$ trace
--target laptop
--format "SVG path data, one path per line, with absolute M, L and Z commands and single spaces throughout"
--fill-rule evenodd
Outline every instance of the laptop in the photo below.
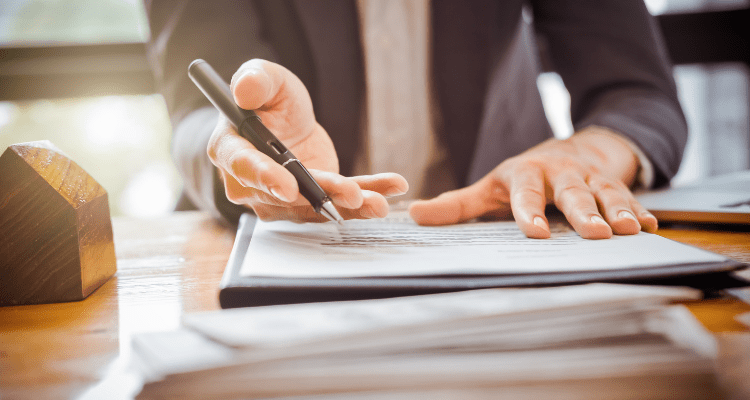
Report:
M 636 196 L 639 202 L 657 217 L 660 222 L 688 222 L 730 224 L 743 224 L 750 225 L 750 170 L 712 177 L 698 183 L 686 186 L 642 193 Z

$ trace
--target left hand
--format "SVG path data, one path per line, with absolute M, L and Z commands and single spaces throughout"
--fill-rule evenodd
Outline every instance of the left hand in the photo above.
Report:
M 409 209 L 412 218 L 420 225 L 441 225 L 457 223 L 483 216 L 508 217 L 512 214 L 521 231 L 529 238 L 550 238 L 549 224 L 544 213 L 547 204 L 554 203 L 581 237 L 588 239 L 604 239 L 616 235 L 632 235 L 640 231 L 655 232 L 657 228 L 657 219 L 636 201 L 629 188 L 635 180 L 639 165 L 637 157 L 624 140 L 600 127 L 589 127 L 565 140 L 551 139 L 540 144 L 515 157 L 506 160 L 476 183 L 464 188 L 444 193 L 433 199 L 414 202 Z

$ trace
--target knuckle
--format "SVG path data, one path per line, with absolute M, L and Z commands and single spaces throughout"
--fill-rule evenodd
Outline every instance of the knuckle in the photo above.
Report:
M 244 149 L 233 153 L 228 157 L 227 164 L 229 168 L 237 178 L 241 178 L 243 182 L 251 182 L 256 183 L 258 179 L 269 173 L 269 167 L 266 163 L 255 160 L 254 154 L 248 149 Z
M 517 190 L 516 191 L 513 196 L 515 198 L 527 199 L 530 197 L 545 198 L 546 194 L 538 188 L 534 187 L 524 187 Z
M 468 205 L 465 201 L 460 201 L 458 202 L 459 210 L 459 214 L 458 212 L 459 217 L 458 221 L 463 221 L 469 218 L 470 212 Z
M 531 170 L 535 169 L 538 170 L 544 170 L 546 165 L 550 161 L 538 155 L 520 155 L 506 160 L 507 164 L 507 169 L 516 173 L 520 171 Z
M 225 188 L 225 195 L 229 201 L 235 204 L 243 204 L 247 197 L 245 193 L 238 186 L 232 185 L 227 185 Z
M 497 191 L 497 190 L 505 187 L 505 183 L 504 185 L 505 180 L 503 176 L 499 173 L 490 173 L 487 177 L 487 181 L 492 191 Z
M 567 171 L 581 171 L 581 163 L 577 159 L 569 157 L 559 157 L 554 162 L 553 166 L 555 169 Z
M 617 185 L 610 181 L 606 180 L 598 180 L 589 184 L 593 192 L 598 193 L 602 192 L 606 192 L 619 191 Z
M 227 159 L 227 164 L 230 170 L 235 174 L 242 174 L 247 170 L 245 161 L 240 157 L 240 152 L 230 155 L 228 161 Z
M 555 202 L 558 203 L 562 201 L 568 197 L 573 197 L 584 194 L 588 194 L 591 193 L 578 186 L 574 185 L 565 185 L 558 189 L 555 193 Z
M 587 185 L 591 188 L 592 192 L 596 194 L 615 193 L 628 193 L 629 191 L 625 185 L 620 181 L 595 175 L 591 176 L 587 179 Z
M 553 175 L 562 173 L 569 174 L 583 174 L 584 170 L 583 166 L 577 158 L 566 155 L 548 154 L 537 154 L 521 157 L 513 163 L 513 172 L 516 174 L 523 171 L 535 170 L 553 174 Z
M 267 190 L 270 185 L 269 181 L 270 182 L 275 176 L 272 171 L 271 166 L 266 162 L 259 162 L 247 166 L 246 176 L 252 181 L 257 188 L 261 189 L 265 188 Z
M 207 148 L 207 154 L 210 160 L 216 164 L 218 156 L 218 149 L 220 142 L 220 135 L 215 130 L 209 140 Z
M 224 122 L 220 120 L 209 138 L 207 146 L 207 155 L 215 165 L 220 160 L 221 154 L 226 152 L 225 149 L 230 146 L 227 140 L 229 130 L 228 126 Z

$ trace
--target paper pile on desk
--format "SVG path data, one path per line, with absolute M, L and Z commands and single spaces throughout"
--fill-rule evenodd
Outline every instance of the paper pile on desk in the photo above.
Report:
M 700 298 L 700 292 L 684 288 L 599 284 L 537 289 L 490 289 L 455 293 L 353 302 L 306 304 L 237 309 L 186 316 L 183 330 L 137 335 L 133 342 L 134 358 L 147 383 L 138 398 L 339 398 L 343 399 L 552 398 L 624 398 L 717 398 L 711 361 L 716 353 L 716 343 L 684 307 L 667 305 L 674 301 Z

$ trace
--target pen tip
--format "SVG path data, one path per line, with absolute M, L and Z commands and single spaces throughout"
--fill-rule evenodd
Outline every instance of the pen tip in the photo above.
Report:
M 321 207 L 320 213 L 330 220 L 336 222 L 340 225 L 344 224 L 343 223 L 343 219 L 333 205 L 331 201 L 324 201 Z

